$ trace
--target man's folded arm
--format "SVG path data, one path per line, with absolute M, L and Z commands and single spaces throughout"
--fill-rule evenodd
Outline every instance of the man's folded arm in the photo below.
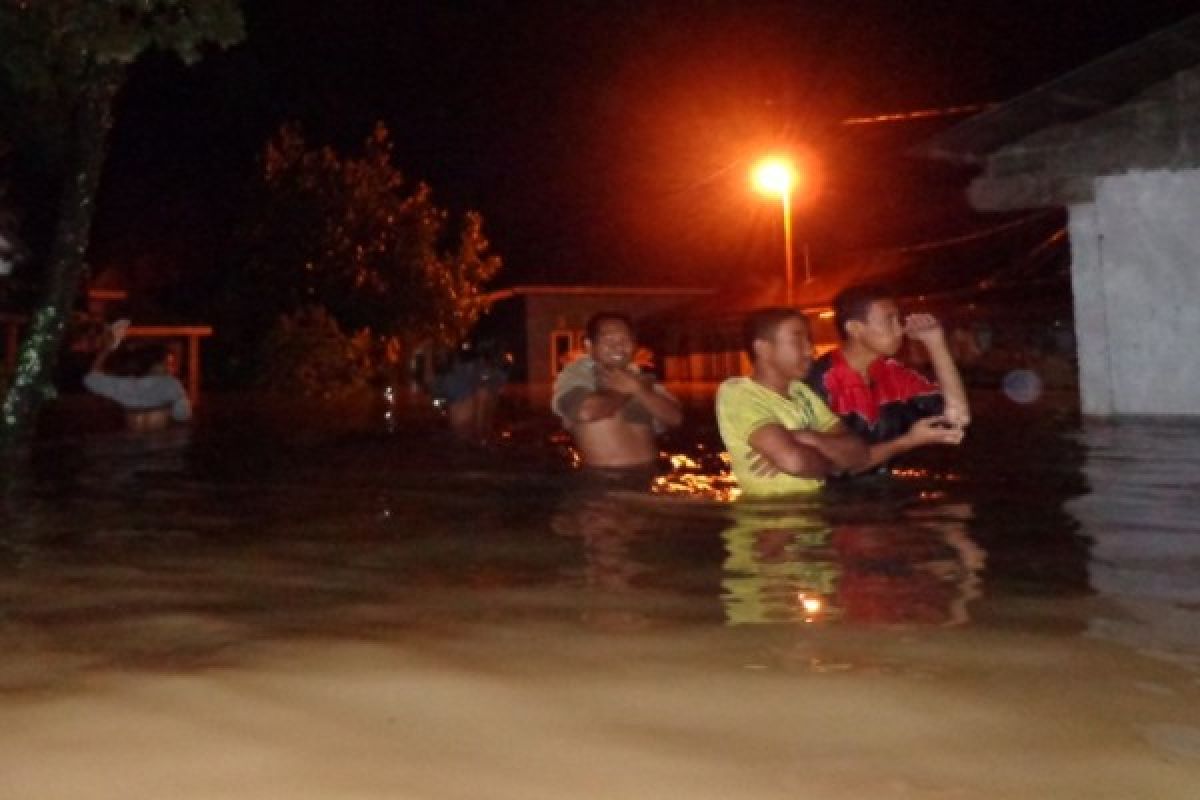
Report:
M 793 434 L 781 425 L 773 423 L 756 428 L 748 438 L 748 444 L 756 451 L 773 467 L 779 471 L 793 476 L 816 479 L 823 478 L 836 468 L 833 462 L 815 446 L 798 441 Z
M 843 423 L 839 422 L 827 431 L 802 430 L 790 432 L 796 443 L 815 449 L 830 462 L 834 470 L 840 472 L 855 472 L 863 470 L 870 464 L 870 448 L 858 435 L 850 431 Z
M 629 401 L 629 397 L 607 390 L 590 390 L 583 388 L 575 388 L 567 391 L 555 399 L 554 408 L 567 420 L 574 423 L 588 423 L 612 417 Z
M 638 400 L 657 421 L 667 428 L 675 427 L 681 424 L 683 420 L 682 408 L 677 400 L 657 384 L 646 382 L 635 396 Z

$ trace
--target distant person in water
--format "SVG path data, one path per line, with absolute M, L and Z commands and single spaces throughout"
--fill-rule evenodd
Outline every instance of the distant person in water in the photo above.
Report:
M 103 343 L 82 383 L 91 392 L 116 402 L 125 412 L 127 426 L 132 430 L 141 432 L 168 428 L 171 422 L 185 422 L 191 418 L 191 408 L 187 394 L 179 380 L 169 373 L 170 352 L 163 346 L 158 344 L 144 346 L 129 352 L 133 375 L 118 375 L 107 372 L 108 359 L 120 344 L 129 323 L 123 319 L 106 329 Z
M 912 314 L 902 319 L 893 295 L 884 287 L 864 285 L 846 289 L 833 300 L 835 319 L 842 345 L 814 361 L 806 380 L 810 388 L 855 432 L 870 446 L 866 469 L 885 466 L 892 457 L 928 445 L 960 445 L 970 418 L 966 393 L 941 324 L 930 314 Z M 928 379 L 895 359 L 906 337 L 925 346 L 937 382 Z
M 749 496 L 778 496 L 819 490 L 828 475 L 861 469 L 867 458 L 866 447 L 802 381 L 812 361 L 812 348 L 807 320 L 797 309 L 778 307 L 753 311 L 743 325 L 743 345 L 752 362 L 752 375 L 727 379 L 719 387 L 716 398 L 716 413 L 720 433 L 731 458 L 733 472 L 742 490 Z
M 633 361 L 637 344 L 633 323 L 627 315 L 614 312 L 600 312 L 587 321 L 584 340 L 585 354 L 565 367 L 555 381 L 552 407 L 572 436 L 585 468 L 595 471 L 644 475 L 647 483 L 657 461 L 658 451 L 656 435 L 682 422 L 681 405 L 650 375 L 642 373 Z
M 434 377 L 432 392 L 446 403 L 448 421 L 455 438 L 464 443 L 486 445 L 493 436 L 494 416 L 500 393 L 507 380 L 507 374 L 503 367 L 497 348 L 493 342 L 484 341 L 477 344 L 464 344 L 455 354 L 446 367 Z

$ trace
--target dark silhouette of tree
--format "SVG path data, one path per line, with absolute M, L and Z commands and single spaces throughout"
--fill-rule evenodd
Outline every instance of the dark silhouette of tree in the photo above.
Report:
M 45 262 L 40 304 L 33 311 L 20 351 L 16 370 L 0 411 L 0 449 L 27 441 L 39 404 L 52 392 L 51 377 L 82 275 L 98 187 L 113 121 L 114 101 L 125 82 L 128 68 L 142 53 L 155 48 L 175 53 L 188 64 L 198 60 L 205 46 L 228 46 L 243 38 L 243 21 L 237 0 L 0 0 L 0 98 L 8 107 L 9 131 L 2 132 L 17 146 L 41 147 L 40 156 L 56 166 L 62 185 L 55 227 Z
M 462 341 L 486 307 L 482 288 L 501 268 L 501 259 L 489 250 L 480 213 L 467 212 L 457 226 L 452 226 L 449 214 L 433 204 L 431 187 L 423 183 L 408 184 L 394 163 L 388 129 L 380 122 L 366 139 L 361 157 L 345 157 L 328 147 L 310 148 L 296 126 L 284 126 L 265 148 L 261 174 L 251 190 L 242 234 L 238 238 L 241 264 L 226 312 L 240 329 L 239 341 L 248 348 L 283 315 L 316 305 L 326 310 L 340 329 L 351 333 L 366 330 L 378 341 L 392 340 L 404 351 L 417 342 L 430 341 L 449 345 Z

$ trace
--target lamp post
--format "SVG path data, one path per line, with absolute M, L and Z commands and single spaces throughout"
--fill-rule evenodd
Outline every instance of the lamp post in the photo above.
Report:
M 794 279 L 791 201 L 792 189 L 797 184 L 798 174 L 792 162 L 788 158 L 772 156 L 764 159 L 755 166 L 752 175 L 754 186 L 762 194 L 779 196 L 781 200 L 784 228 L 785 272 L 785 305 L 792 305 Z

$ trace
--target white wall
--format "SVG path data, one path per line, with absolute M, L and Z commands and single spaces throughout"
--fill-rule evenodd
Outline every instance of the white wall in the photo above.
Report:
M 1084 414 L 1200 414 L 1200 170 L 1137 172 L 1096 179 L 1094 203 L 1070 207 L 1070 233 L 1082 404 Z

